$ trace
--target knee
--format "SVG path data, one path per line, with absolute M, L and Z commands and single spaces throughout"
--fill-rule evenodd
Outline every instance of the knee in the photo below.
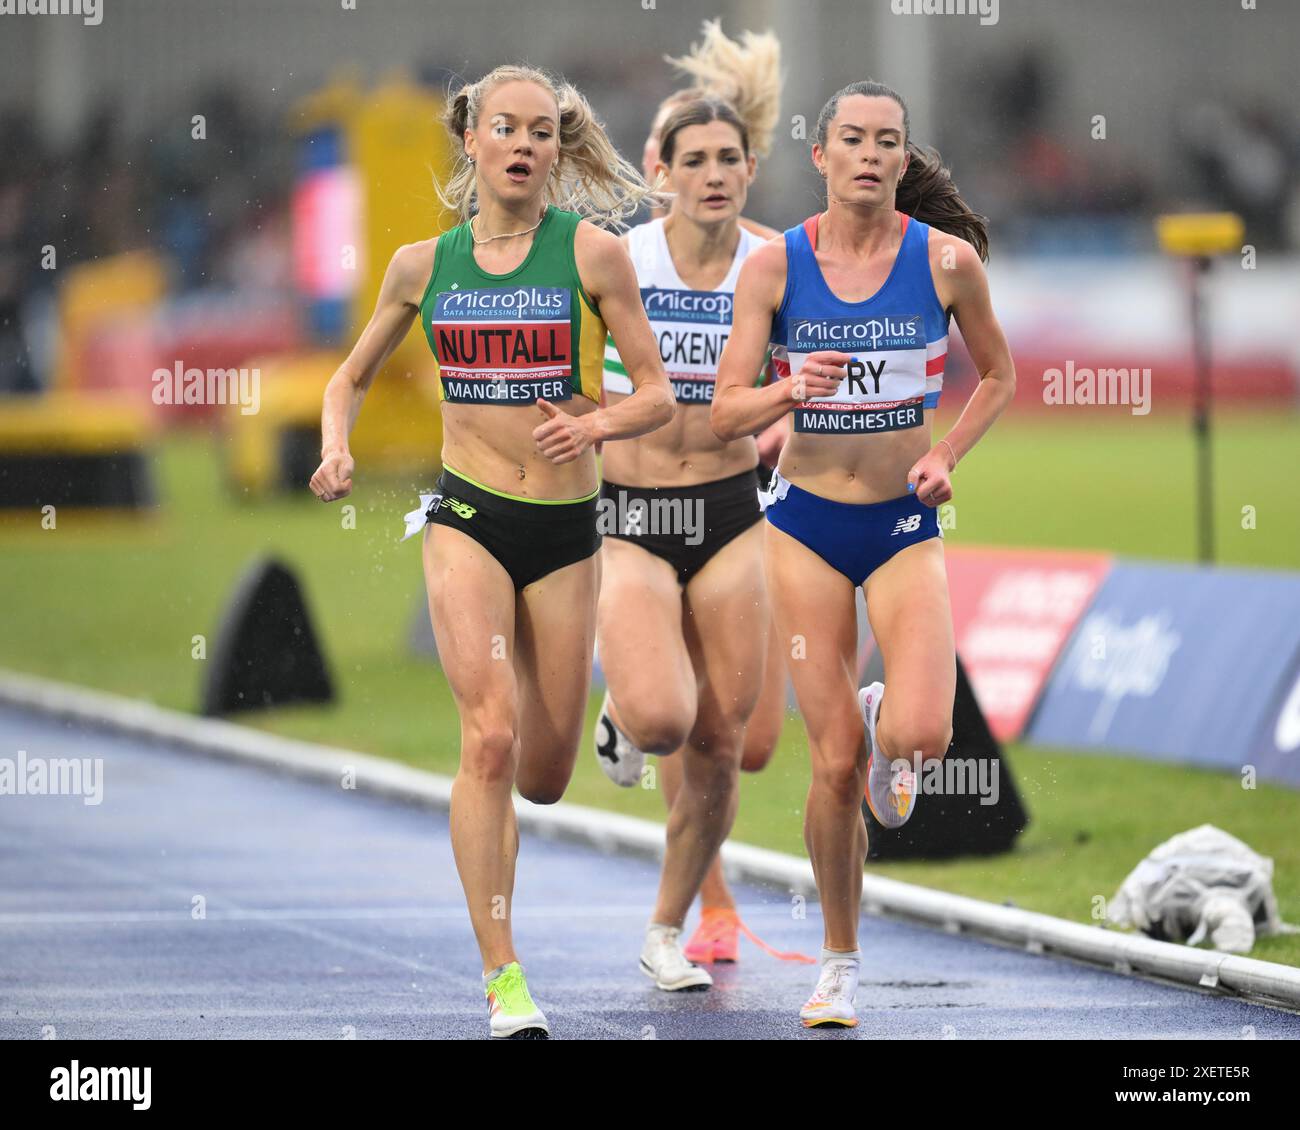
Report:
M 703 746 L 696 746 L 693 739 L 688 755 L 691 760 L 690 777 L 699 784 L 706 787 L 710 793 L 729 793 L 737 787 L 739 772 L 739 750 L 736 745 L 714 744 Z
M 837 804 L 849 804 L 861 802 L 865 789 L 865 772 L 853 759 L 841 757 L 821 759 L 813 764 L 813 784 Z
M 780 737 L 780 726 L 773 726 L 764 723 L 752 724 L 746 728 L 742 749 L 741 768 L 744 772 L 755 773 L 765 768 L 772 758 Z
M 713 818 L 727 814 L 734 816 L 739 790 L 739 761 L 735 751 L 702 750 L 689 745 L 679 756 L 688 759 L 684 769 L 683 793 L 689 792 L 700 806 L 701 813 Z
M 518 786 L 520 796 L 531 803 L 539 805 L 551 805 L 557 803 L 562 797 L 565 790 L 562 785 L 557 785 L 542 781 L 534 782 L 519 781 Z
M 718 709 L 715 704 L 709 707 L 703 715 L 697 717 L 688 739 L 693 748 L 729 761 L 739 763 L 746 741 L 748 713 L 740 709 Z
M 836 804 L 848 805 L 862 800 L 866 784 L 865 761 L 861 756 L 862 744 L 860 723 L 856 730 L 847 729 L 835 739 L 820 742 L 811 749 L 813 786 Z
M 953 732 L 950 715 L 940 715 L 922 712 L 903 712 L 893 719 L 886 715 L 877 731 L 877 735 L 890 758 L 913 758 L 919 754 L 923 761 L 943 758 L 950 744 Z
M 509 785 L 514 776 L 518 755 L 518 742 L 512 727 L 503 723 L 471 724 L 466 725 L 462 742 L 461 773 L 488 785 Z
M 620 720 L 627 735 L 634 745 L 643 752 L 662 755 L 672 753 L 681 747 L 688 737 L 689 727 L 682 717 L 670 711 L 656 709 L 623 712 L 620 708 Z
M 557 803 L 565 792 L 571 775 L 575 753 L 578 744 L 576 740 L 571 743 L 551 743 L 541 748 L 530 748 L 521 756 L 515 784 L 520 796 L 531 803 L 539 805 L 549 805 Z

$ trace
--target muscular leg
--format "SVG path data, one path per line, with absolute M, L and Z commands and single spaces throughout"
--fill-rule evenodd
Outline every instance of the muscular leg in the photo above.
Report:
M 515 635 L 515 591 L 507 573 L 485 548 L 459 530 L 431 523 L 424 532 L 423 559 L 431 620 L 440 660 L 457 705 L 461 728 L 460 762 L 451 797 L 450 829 L 454 856 L 486 972 L 516 959 L 509 920 L 519 836 L 511 796 L 519 752 L 516 721 L 517 691 L 514 670 L 508 659 Z
M 514 668 L 518 685 L 520 753 L 516 782 L 521 796 L 534 803 L 549 804 L 559 801 L 571 777 L 581 738 L 591 680 L 600 572 L 599 555 L 595 555 L 557 570 L 522 588 L 517 601 L 517 643 L 514 652 Z
M 757 705 L 746 727 L 741 769 L 746 772 L 759 772 L 768 764 L 779 741 L 786 717 L 787 685 L 786 657 L 788 653 L 774 625 L 770 624 L 762 687 Z
M 680 927 L 735 818 L 737 787 L 745 724 L 758 698 L 768 621 L 759 549 L 761 526 L 755 526 L 723 547 L 687 585 L 683 628 L 700 690 L 693 728 L 679 754 L 681 782 L 670 810 L 660 888 L 653 921 Z
M 734 898 L 726 882 L 719 855 L 716 853 L 700 887 L 700 898 L 702 907 L 735 909 Z M 683 774 L 683 758 L 679 751 L 676 755 L 662 758 L 657 764 L 659 771 L 658 778 L 668 811 L 671 812 L 681 789 Z
M 776 626 L 787 655 L 798 704 L 806 725 L 811 758 L 812 780 L 807 800 L 804 833 L 823 909 L 826 948 L 838 951 L 856 950 L 867 836 L 862 810 L 866 773 L 865 735 L 856 697 L 856 654 L 857 642 L 855 588 L 849 580 L 797 540 L 768 523 L 765 532 L 765 566 Z
M 779 741 L 785 719 L 786 707 L 786 680 L 785 651 L 775 625 L 769 622 L 767 634 L 768 640 L 762 685 L 757 704 L 745 727 L 741 765 L 743 772 L 758 772 L 767 766 Z M 734 898 L 726 882 L 720 859 L 716 854 L 700 888 L 701 905 L 705 907 L 735 909 Z M 681 784 L 682 772 L 680 757 L 662 759 L 659 776 L 667 807 L 671 811 Z
M 607 537 L 602 546 L 603 567 L 597 625 L 602 668 L 614 707 L 614 721 L 638 749 L 657 754 L 670 754 L 685 741 L 698 707 L 695 680 L 682 630 L 682 592 L 673 569 L 667 562 L 634 543 Z
M 872 573 L 864 585 L 869 620 L 884 663 L 886 690 L 877 724 L 877 740 L 888 758 L 906 758 L 919 773 L 916 754 L 922 762 L 943 758 L 950 744 L 956 679 L 954 639 L 942 542 L 935 537 L 905 548 Z

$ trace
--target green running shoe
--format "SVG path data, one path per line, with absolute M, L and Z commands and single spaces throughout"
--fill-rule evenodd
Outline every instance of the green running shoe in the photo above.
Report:
M 491 1037 L 517 1039 L 549 1039 L 549 1029 L 545 1016 L 532 1000 L 527 987 L 523 970 L 518 962 L 512 962 L 499 969 L 493 977 L 484 976 L 484 985 L 489 1009 Z

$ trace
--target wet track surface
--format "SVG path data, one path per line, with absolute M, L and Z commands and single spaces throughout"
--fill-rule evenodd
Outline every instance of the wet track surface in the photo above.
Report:
M 0 796 L 0 1034 L 6 1038 L 486 1038 L 487 1026 L 478 962 L 443 814 L 133 739 L 91 732 L 5 707 L 0 710 L 0 758 L 103 758 L 103 803 L 88 806 L 83 796 Z M 804 1031 L 796 1016 L 816 977 L 813 967 L 776 961 L 742 940 L 740 964 L 714 968 L 716 986 L 709 993 L 661 993 L 638 970 L 636 958 L 658 880 L 655 864 L 524 835 L 514 907 L 516 942 L 534 997 L 549 1017 L 554 1038 L 979 1039 L 983 1038 L 1238 1039 L 1249 1026 L 1258 1038 L 1300 1038 L 1300 1016 L 878 918 L 863 919 L 864 959 L 856 1030 Z M 819 909 L 794 918 L 789 897 L 777 891 L 740 886 L 741 913 L 752 929 L 777 948 L 816 954 L 822 938 Z

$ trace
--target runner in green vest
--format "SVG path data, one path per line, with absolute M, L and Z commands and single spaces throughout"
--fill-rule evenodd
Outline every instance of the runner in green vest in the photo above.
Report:
M 503 66 L 462 89 L 450 100 L 444 122 L 463 155 L 440 196 L 465 222 L 443 235 L 398 249 L 385 276 L 375 314 L 324 394 L 322 463 L 310 482 L 316 496 L 330 502 L 350 493 L 354 467 L 346 441 L 370 382 L 417 316 L 435 356 L 444 433 L 442 476 L 407 519 L 408 536 L 421 531 L 430 613 L 440 660 L 457 703 L 463 744 L 451 804 L 451 841 L 483 963 L 491 1036 L 546 1039 L 550 1025 L 530 995 L 512 940 L 511 911 L 518 834 L 511 789 L 533 803 L 552 804 L 563 795 L 574 767 L 590 688 L 599 579 L 596 442 L 645 434 L 673 418 L 673 397 L 638 291 L 634 269 L 618 237 L 583 218 L 617 224 L 633 213 L 651 189 L 615 150 L 580 92 L 533 67 Z M 617 406 L 599 407 L 606 332 L 618 345 L 635 391 Z

